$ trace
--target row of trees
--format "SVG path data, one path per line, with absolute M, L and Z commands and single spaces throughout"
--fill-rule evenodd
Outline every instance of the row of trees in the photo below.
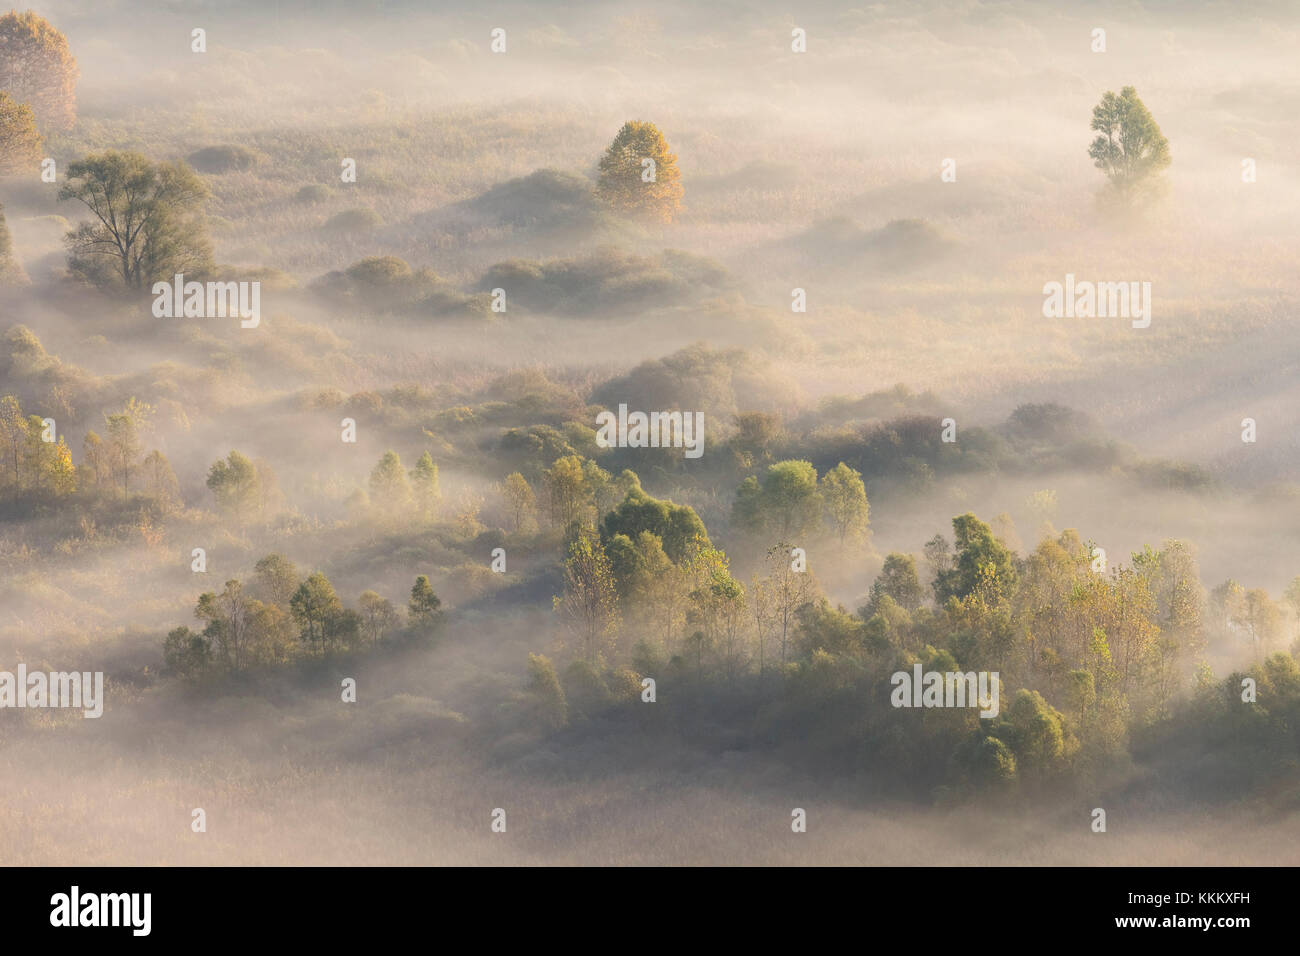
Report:
M 0 485 L 15 502 L 25 491 L 56 498 L 71 495 L 77 486 L 77 470 L 73 464 L 70 451 L 61 436 L 54 443 L 46 440 L 51 434 L 42 416 L 24 414 L 18 398 L 12 394 L 0 398 Z
M 390 601 L 371 589 L 360 594 L 356 609 L 346 607 L 326 575 L 316 570 L 303 579 L 294 564 L 282 555 L 272 553 L 258 561 L 248 587 L 238 579 L 227 580 L 221 593 L 205 592 L 198 599 L 194 614 L 205 625 L 197 632 L 183 625 L 171 631 L 164 642 L 164 659 L 169 671 L 191 679 L 215 672 L 238 672 L 254 667 L 283 664 L 300 657 L 313 657 L 371 647 L 398 636 L 427 637 L 434 633 L 441 619 L 441 604 L 426 575 L 417 576 L 407 603 L 405 621 Z
M 829 530 L 842 548 L 866 539 L 869 527 L 869 503 L 861 473 L 841 462 L 819 478 L 815 467 L 807 461 L 786 460 L 770 464 L 761 477 L 749 476 L 738 487 L 731 517 L 733 527 L 773 540 L 804 540 L 824 529 Z
M 64 436 L 58 435 L 56 423 L 37 415 L 25 415 L 17 397 L 9 394 L 0 399 L 0 447 L 4 464 L 0 471 L 0 485 L 14 501 L 26 494 L 45 500 L 64 498 L 76 492 L 100 492 L 128 499 L 135 490 L 154 500 L 164 511 L 181 506 L 178 481 L 166 457 L 156 448 L 144 456 L 142 437 L 154 408 L 131 397 L 119 411 L 104 415 L 105 437 L 89 430 L 82 443 L 82 463 L 75 466 Z
M 926 585 L 911 554 L 890 553 L 866 603 L 856 614 L 831 604 L 785 541 L 769 549 L 764 570 L 746 585 L 732 577 L 727 557 L 701 532 L 683 542 L 673 537 L 672 506 L 637 492 L 600 522 L 570 535 L 563 593 L 554 602 L 572 624 L 577 653 L 562 682 L 545 658 L 530 659 L 531 687 L 544 714 L 564 711 L 566 686 L 606 688 L 596 698 L 613 702 L 629 674 L 666 675 L 690 682 L 760 682 L 768 672 L 785 676 L 775 711 L 787 719 L 778 736 L 807 721 L 861 759 L 864 748 L 912 762 L 923 758 L 898 752 L 898 722 L 886 704 L 890 674 L 921 662 L 926 670 L 998 672 L 1004 701 L 1001 717 L 987 722 L 973 712 L 926 715 L 916 725 L 928 763 L 917 779 L 991 780 L 1095 768 L 1125 752 L 1133 728 L 1163 725 L 1190 687 L 1205 689 L 1214 682 L 1203 659 L 1208 644 L 1245 638 L 1260 666 L 1279 667 L 1278 643 L 1285 637 L 1282 611 L 1263 590 L 1246 591 L 1230 581 L 1206 594 L 1192 549 L 1177 540 L 1134 554 L 1129 565 L 1098 571 L 1093 546 L 1073 531 L 1049 535 L 1027 557 L 1018 556 L 973 513 L 954 518 L 952 543 L 939 534 L 925 545 Z M 1287 589 L 1287 600 L 1300 620 L 1299 577 Z M 855 728 L 852 741 L 824 722 L 842 719 Z M 805 493 L 810 485 L 806 470 L 798 469 Z

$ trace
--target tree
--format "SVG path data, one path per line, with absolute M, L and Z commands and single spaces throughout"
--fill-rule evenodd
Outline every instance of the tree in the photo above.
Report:
M 535 494 L 522 474 L 514 471 L 505 479 L 502 492 L 513 523 L 513 531 L 518 533 L 524 525 L 525 519 L 535 511 L 536 505 Z
M 532 696 L 543 722 L 552 729 L 562 728 L 568 722 L 568 707 L 565 695 L 552 663 L 547 657 L 530 653 L 528 660 L 529 681 L 528 689 Z
M 1300 576 L 1296 576 L 1288 585 L 1284 593 L 1285 600 L 1292 610 L 1293 617 L 1300 621 Z
M 76 118 L 75 87 L 79 72 L 64 35 L 43 18 L 29 10 L 25 13 L 11 12 L 0 17 L 0 86 L 16 100 L 30 105 L 42 127 L 49 131 L 63 131 L 72 128 Z
M 600 527 L 602 540 L 607 542 L 613 536 L 621 534 L 634 541 L 640 533 L 648 531 L 658 537 L 668 558 L 675 563 L 683 561 L 693 549 L 709 546 L 707 531 L 702 521 L 691 506 L 677 505 L 670 501 L 652 498 L 638 486 L 630 490 L 619 506 L 604 517 Z
M 914 560 L 910 555 L 892 552 L 886 558 L 881 572 L 872 586 L 867 616 L 874 612 L 875 607 L 883 596 L 887 596 L 909 612 L 916 610 L 923 600 L 924 592 L 920 584 Z
M 1251 639 L 1253 649 L 1257 662 L 1265 655 L 1269 647 L 1282 635 L 1282 620 L 1280 608 L 1272 601 L 1265 589 L 1254 588 L 1245 592 L 1245 604 L 1244 625 Z
M 1107 175 L 1112 186 L 1122 197 L 1128 197 L 1171 164 L 1169 144 L 1149 111 L 1138 97 L 1133 86 L 1125 86 L 1119 95 L 1108 91 L 1094 108 L 1091 129 L 1099 133 L 1088 148 L 1096 166 Z
M 24 171 L 35 172 L 42 157 L 42 138 L 37 128 L 34 114 L 30 107 L 16 101 L 5 92 L 0 91 L 0 177 Z
M 770 601 L 770 616 L 775 632 L 779 634 L 782 665 L 787 662 L 788 642 L 799 611 L 812 600 L 816 590 L 810 573 L 793 570 L 792 546 L 783 541 L 767 550 L 766 561 L 769 571 L 765 582 L 766 596 Z
M 825 515 L 829 517 L 831 525 L 842 549 L 847 540 L 860 540 L 867 532 L 869 516 L 869 506 L 864 482 L 859 472 L 840 462 L 836 467 L 827 471 L 821 478 L 820 487 Z
M 362 634 L 369 643 L 376 644 L 399 623 L 400 619 L 397 612 L 390 601 L 371 589 L 360 594 L 359 603 L 362 620 Z
M 419 575 L 412 587 L 408 604 L 408 618 L 411 626 L 428 633 L 436 624 L 440 615 L 441 602 L 434 592 L 426 575 Z
M 25 457 L 30 478 L 30 486 L 48 495 L 59 497 L 69 494 L 75 489 L 75 468 L 72 462 L 71 454 L 62 435 L 56 442 L 45 441 L 45 421 L 37 414 L 28 417 L 28 436 Z
M 554 598 L 554 608 L 567 614 L 582 643 L 585 659 L 593 662 L 600 649 L 601 642 L 616 631 L 620 622 L 616 584 L 610 560 L 598 537 L 591 531 L 580 533 L 571 544 L 564 568 L 565 594 Z
M 1015 569 L 1011 552 L 994 536 L 990 527 L 970 512 L 952 519 L 957 551 L 955 566 L 940 573 L 935 584 L 936 599 L 941 606 L 952 596 L 963 598 L 975 591 L 982 579 L 986 579 L 1007 594 L 1015 579 Z
M 202 208 L 209 191 L 200 178 L 184 162 L 154 163 L 140 153 L 109 151 L 69 164 L 66 181 L 59 194 L 61 200 L 74 199 L 83 203 L 95 218 L 65 235 L 71 270 L 100 286 L 119 285 L 138 290 L 157 281 L 171 282 L 175 274 L 203 275 L 212 268 L 212 252 Z
M 11 237 L 5 220 L 3 204 L 0 204 L 0 285 L 21 283 L 25 282 L 26 274 L 18 260 L 14 257 Z
M 292 617 L 301 626 L 300 638 L 310 647 L 319 645 L 322 649 L 331 633 L 334 619 L 344 611 L 333 585 L 324 574 L 318 571 L 312 573 L 299 587 L 290 602 Z
M 300 583 L 297 569 L 294 564 L 285 557 L 277 553 L 271 553 L 259 560 L 254 567 L 256 592 L 259 599 L 288 610 Z
M 671 222 L 680 207 L 683 190 L 675 156 L 671 151 L 662 133 L 652 122 L 628 121 L 621 129 L 599 162 L 598 196 L 615 209 L 663 222 Z
M 141 454 L 140 432 L 147 427 L 154 408 L 132 397 L 125 404 L 121 412 L 105 416 L 108 439 L 107 448 L 107 463 L 110 471 L 121 477 L 124 499 L 128 495 L 130 477 Z
M 83 462 L 80 470 L 86 473 L 80 482 L 81 487 L 86 488 L 92 485 L 96 487 L 101 486 L 109 475 L 105 451 L 102 440 L 94 431 L 88 431 L 83 441 Z
M 253 609 L 240 581 L 233 579 L 226 582 L 223 592 L 219 596 L 209 591 L 200 596 L 195 611 L 196 617 L 207 622 L 204 633 L 210 647 L 216 648 L 224 664 L 237 672 L 246 666 L 251 632 L 251 613 Z
M 780 417 L 774 414 L 756 411 L 741 412 L 734 416 L 736 431 L 728 443 L 740 468 L 749 469 L 770 464 L 773 458 L 773 451 L 783 438 L 783 429 Z
M 18 499 L 21 489 L 21 457 L 25 447 L 28 427 L 17 396 L 7 395 L 0 402 L 0 451 L 4 457 L 7 471 L 12 477 L 12 485 L 14 500 Z
M 634 544 L 640 580 L 633 584 L 633 593 L 646 623 L 659 637 L 666 654 L 672 656 L 674 637 L 685 623 L 692 585 L 692 573 L 688 559 L 676 565 L 665 552 L 662 541 L 651 532 L 643 531 L 638 535 Z M 692 550 L 708 547 L 706 538 L 699 538 L 690 545 Z
M 429 452 L 425 451 L 410 474 L 410 482 L 416 505 L 422 517 L 432 517 L 441 498 L 438 469 Z
M 734 677 L 737 670 L 744 662 L 739 636 L 745 609 L 745 588 L 730 574 L 728 557 L 720 550 L 712 547 L 700 547 L 690 560 L 690 572 L 697 585 L 691 593 L 692 607 L 688 620 L 701 626 L 702 639 L 697 642 L 697 670 L 702 664 L 702 651 L 705 646 L 719 646 L 722 654 L 722 662 L 729 678 Z
M 371 502 L 381 510 L 390 515 L 398 514 L 411 504 L 411 489 L 401 462 L 396 452 L 389 450 L 384 454 L 371 473 L 369 481 Z
M 544 484 L 546 489 L 551 520 L 554 526 L 564 528 L 578 520 L 589 519 L 594 509 L 582 465 L 581 456 L 569 455 L 557 459 L 544 474 Z
M 182 504 L 178 480 L 168 460 L 159 450 L 155 449 L 145 459 L 142 465 L 147 494 L 158 502 L 164 513 L 175 509 Z
M 259 482 L 256 468 L 248 458 L 233 449 L 225 460 L 217 460 L 211 467 L 205 484 L 213 493 L 220 508 L 242 525 L 247 516 L 258 507 L 259 495 Z
M 193 632 L 187 627 L 181 626 L 168 633 L 164 643 L 164 663 L 168 670 L 187 680 L 192 680 L 201 675 L 211 662 L 211 648 L 205 636 Z
M 783 541 L 800 537 L 816 529 L 821 520 L 822 498 L 818 490 L 818 480 L 815 468 L 808 461 L 788 460 L 769 465 L 760 483 L 755 477 L 746 478 L 738 489 L 732 512 L 732 522 L 753 533 L 768 533 Z

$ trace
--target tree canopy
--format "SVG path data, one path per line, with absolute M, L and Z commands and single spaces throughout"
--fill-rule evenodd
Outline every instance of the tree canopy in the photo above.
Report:
M 42 17 L 31 11 L 21 13 L 12 11 L 0 17 L 0 86 L 15 100 L 31 107 L 41 127 L 47 131 L 65 131 L 73 126 L 76 116 L 75 85 L 80 73 L 65 36 Z
M 66 235 L 70 269 L 98 285 L 141 289 L 159 280 L 169 281 L 179 272 L 197 279 L 212 268 L 212 252 L 202 208 L 209 192 L 200 178 L 184 162 L 155 163 L 140 153 L 109 150 L 70 164 L 58 198 L 80 200 L 94 217 Z
M 1097 167 L 1107 174 L 1111 184 L 1121 195 L 1128 196 L 1170 165 L 1171 160 L 1168 142 L 1150 112 L 1138 97 L 1134 86 L 1125 86 L 1118 95 L 1108 91 L 1094 108 L 1091 129 L 1098 132 L 1089 148 L 1089 153 Z
M 6 92 L 0 90 L 0 176 L 26 171 L 35 172 L 39 166 L 43 141 L 36 124 L 35 115 L 29 106 L 14 99 Z
M 657 221 L 671 222 L 680 208 L 683 191 L 676 155 L 672 153 L 662 132 L 652 122 L 628 121 L 620 130 L 599 162 L 598 196 L 615 209 Z

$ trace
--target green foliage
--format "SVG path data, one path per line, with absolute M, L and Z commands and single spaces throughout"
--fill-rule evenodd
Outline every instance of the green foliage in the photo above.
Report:
M 919 580 L 914 560 L 910 555 L 892 552 L 885 559 L 881 572 L 872 586 L 870 602 L 864 612 L 864 617 L 870 617 L 877 609 L 881 598 L 887 596 L 908 612 L 915 611 L 920 605 L 924 597 L 924 591 Z
M 248 148 L 237 145 L 215 145 L 200 149 L 188 156 L 187 161 L 192 168 L 203 173 L 220 174 L 235 171 L 246 171 L 258 166 L 259 156 Z
M 1002 716 L 992 732 L 1007 743 L 1016 755 L 1016 765 L 1022 773 L 1047 774 L 1063 769 L 1070 752 L 1067 742 L 1064 717 L 1036 691 L 1021 689 L 1016 693 L 1009 708 L 1004 707 Z
M 675 563 L 684 561 L 694 549 L 700 546 L 710 547 L 706 528 L 692 507 L 650 497 L 638 485 L 630 490 L 621 503 L 601 520 L 600 531 L 602 540 L 608 542 L 616 536 L 623 535 L 629 542 L 643 532 L 648 532 L 659 538 L 669 559 Z
M 1133 86 L 1125 86 L 1118 96 L 1113 92 L 1107 92 L 1098 105 L 1094 107 L 1091 128 L 1098 133 L 1089 148 L 1089 154 L 1095 165 L 1107 175 L 1112 186 L 1120 195 L 1130 199 L 1139 188 L 1149 184 L 1153 177 L 1171 164 L 1169 144 L 1149 111 L 1138 97 Z
M 528 661 L 529 680 L 528 689 L 534 699 L 537 711 L 544 726 L 554 730 L 564 727 L 568 722 L 568 707 L 566 696 L 550 659 L 542 655 L 529 654 Z
M 425 518 L 432 518 L 441 499 L 441 493 L 438 469 L 429 452 L 425 450 L 410 474 L 410 485 L 418 513 Z
M 331 637 L 345 629 L 339 626 L 337 622 L 344 609 L 333 586 L 324 574 L 317 570 L 301 583 L 290 602 L 292 617 L 301 626 L 300 637 L 307 649 L 319 648 L 324 651 Z
M 842 549 L 847 542 L 857 542 L 866 536 L 869 518 L 869 507 L 864 483 L 859 472 L 840 462 L 836 467 L 826 472 L 821 478 L 820 489 L 825 519 L 835 533 Z
M 521 531 L 536 511 L 536 498 L 532 488 L 520 472 L 513 472 L 504 480 L 503 493 L 512 523 L 512 530 L 517 533 Z
M 94 217 L 66 235 L 70 270 L 101 286 L 140 289 L 159 281 L 171 282 L 176 274 L 184 273 L 191 278 L 201 278 L 212 270 L 212 252 L 205 225 L 203 206 L 209 192 L 199 177 L 184 163 L 154 163 L 140 153 L 109 150 L 70 164 L 58 198 L 82 202 Z
M 823 499 L 818 487 L 817 472 L 810 462 L 790 460 L 769 465 L 760 483 L 756 478 L 747 478 L 739 487 L 732 513 L 732 523 L 754 534 L 765 534 L 783 540 L 799 539 L 820 527 Z M 862 495 L 860 517 L 865 527 L 865 494 Z M 847 505 L 853 506 L 851 490 Z
M 539 261 L 515 258 L 494 264 L 474 287 L 484 293 L 496 288 L 509 289 L 509 309 L 571 317 L 606 318 L 612 314 L 685 305 L 733 288 L 735 281 L 721 264 L 710 258 L 682 251 L 668 250 L 652 256 L 637 255 L 613 246 L 578 257 Z
M 282 555 L 277 553 L 271 553 L 259 560 L 255 566 L 255 593 L 261 600 L 288 609 L 291 601 L 300 584 L 298 572 L 294 564 Z
M 617 632 L 621 619 L 617 598 L 617 584 L 609 557 L 599 537 L 585 530 L 580 530 L 568 545 L 568 555 L 564 567 L 565 592 L 553 599 L 554 607 L 565 614 L 580 642 L 583 656 L 589 661 L 594 661 L 603 649 L 604 644 Z
M 256 468 L 250 460 L 239 452 L 232 450 L 225 460 L 218 459 L 209 470 L 206 485 L 213 493 L 221 510 L 233 517 L 242 525 L 258 507 L 260 492 L 260 479 Z
M 211 648 L 204 635 L 192 632 L 188 627 L 181 626 L 169 632 L 164 643 L 164 663 L 167 670 L 184 679 L 193 680 L 203 674 L 211 664 L 212 656 Z
M 423 633 L 430 633 L 439 623 L 441 616 L 441 602 L 434 592 L 427 575 L 418 575 L 411 590 L 407 608 L 409 622 L 413 628 Z
M 397 516 L 410 507 L 412 499 L 411 488 L 399 457 L 396 452 L 389 450 L 384 454 L 371 472 L 369 483 L 370 503 L 389 516 Z
M 983 579 L 1007 594 L 1017 578 L 1012 553 L 995 538 L 990 527 L 970 512 L 952 519 L 956 546 L 956 566 L 941 574 L 934 585 L 936 599 L 941 605 L 952 597 L 963 598 L 974 592 Z

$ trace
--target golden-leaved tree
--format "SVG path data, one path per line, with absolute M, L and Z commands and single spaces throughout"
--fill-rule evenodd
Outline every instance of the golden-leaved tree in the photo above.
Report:
M 671 222 L 680 208 L 683 191 L 676 155 L 672 153 L 662 132 L 652 123 L 640 121 L 628 121 L 621 129 L 600 160 L 597 193 L 607 204 L 620 211 L 662 222 Z
M 42 17 L 31 11 L 23 13 L 12 11 L 0 17 L 0 86 L 13 100 L 31 107 L 42 130 L 46 132 L 67 130 L 73 126 L 76 116 L 75 88 L 79 72 L 65 36 Z
M 0 91 L 0 177 L 26 171 L 34 175 L 39 168 L 41 157 L 42 138 L 37 128 L 34 113 L 30 107 L 13 99 L 8 93 Z

